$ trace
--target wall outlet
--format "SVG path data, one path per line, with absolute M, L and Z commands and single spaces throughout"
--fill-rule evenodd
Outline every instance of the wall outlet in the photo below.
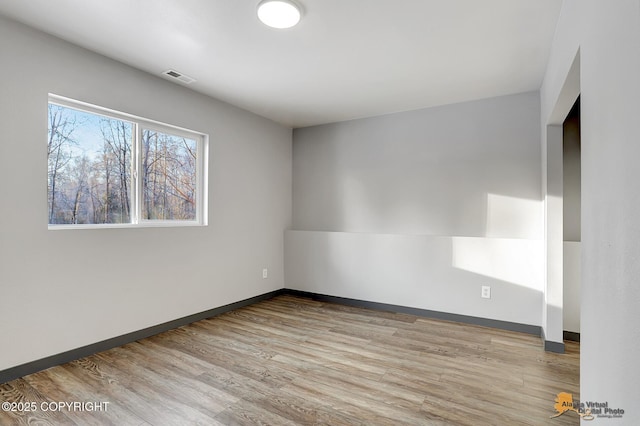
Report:
M 267 279 L 268 277 L 268 269 L 266 268 L 265 267 L 262 271 L 262 277 L 263 279 Z
M 482 286 L 481 289 L 481 297 L 483 298 L 490 299 L 491 297 L 491 287 L 489 286 Z

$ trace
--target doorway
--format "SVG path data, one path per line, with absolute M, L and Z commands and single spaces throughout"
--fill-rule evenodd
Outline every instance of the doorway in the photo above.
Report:
M 563 123 L 563 340 L 580 341 L 580 315 L 581 247 L 581 148 L 580 97 L 578 97 Z

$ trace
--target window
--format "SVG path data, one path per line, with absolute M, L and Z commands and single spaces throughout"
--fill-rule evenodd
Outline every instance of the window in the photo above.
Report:
M 98 227 L 206 225 L 206 178 L 207 136 L 199 133 L 50 95 L 48 107 L 48 221 L 50 229 Z

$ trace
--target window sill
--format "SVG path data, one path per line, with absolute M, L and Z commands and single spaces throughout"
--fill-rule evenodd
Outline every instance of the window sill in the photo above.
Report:
M 205 227 L 208 225 L 195 221 L 186 221 L 178 223 L 174 221 L 170 222 L 166 221 L 155 221 L 151 222 L 146 222 L 134 224 L 129 223 L 115 224 L 72 224 L 48 225 L 48 231 L 73 230 L 93 230 L 116 229 L 147 228 L 171 228 L 194 227 Z

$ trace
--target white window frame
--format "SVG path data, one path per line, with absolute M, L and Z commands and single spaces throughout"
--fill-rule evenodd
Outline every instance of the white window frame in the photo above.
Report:
M 48 94 L 48 103 L 118 120 L 125 121 L 132 124 L 133 144 L 131 151 L 132 158 L 131 187 L 136 189 L 131 193 L 131 203 L 130 222 L 124 223 L 100 224 L 48 224 L 48 230 L 87 229 L 134 228 L 161 227 L 181 227 L 208 226 L 208 154 L 209 136 L 203 133 L 180 127 L 113 110 L 54 94 Z M 143 180 L 141 176 L 142 164 L 142 130 L 150 130 L 196 140 L 196 216 L 194 220 L 155 220 L 142 218 L 143 190 Z

